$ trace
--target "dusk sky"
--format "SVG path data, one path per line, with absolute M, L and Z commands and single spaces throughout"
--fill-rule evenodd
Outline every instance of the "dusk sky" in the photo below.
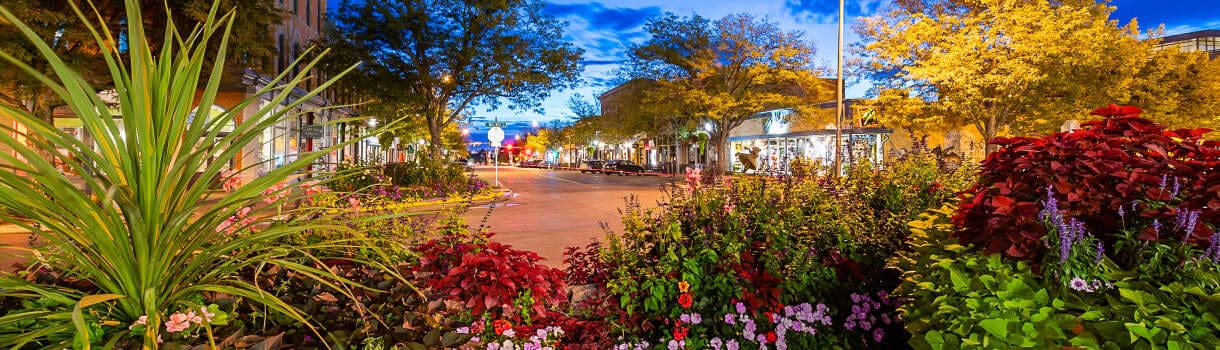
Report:
M 518 112 L 503 109 L 494 111 L 476 110 L 474 114 L 478 120 L 496 118 L 516 122 L 508 133 L 510 137 L 521 128 L 528 128 L 531 120 L 545 122 L 555 119 L 567 118 L 571 113 L 565 105 L 571 95 L 579 93 L 589 100 L 610 88 L 610 74 L 626 57 L 626 49 L 631 45 L 648 39 L 642 28 L 649 17 L 669 12 L 681 15 L 698 14 L 715 20 L 731 13 L 744 12 L 769 19 L 785 29 L 805 31 L 807 40 L 812 41 L 824 66 L 834 68 L 838 0 L 776 0 L 736 1 L 698 0 L 617 0 L 611 1 L 553 0 L 547 2 L 545 12 L 566 22 L 565 37 L 584 50 L 586 67 L 583 88 L 566 91 L 556 91 L 543 103 L 544 113 Z M 1220 0 L 1115 0 L 1111 3 L 1118 8 L 1114 17 L 1124 22 L 1136 18 L 1142 29 L 1150 29 L 1163 24 L 1168 35 L 1203 29 L 1220 29 Z M 848 46 L 858 41 L 851 29 L 857 18 L 876 14 L 885 0 L 847 0 L 846 7 L 848 21 L 845 33 Z M 868 88 L 868 82 L 848 85 L 847 98 L 862 97 Z M 482 123 L 477 121 L 474 141 L 484 141 Z M 332 5 L 338 5 L 339 0 L 330 0 Z

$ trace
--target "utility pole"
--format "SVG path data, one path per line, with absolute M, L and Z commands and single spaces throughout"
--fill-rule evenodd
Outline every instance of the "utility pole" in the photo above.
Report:
M 836 110 L 834 164 L 834 171 L 833 176 L 836 178 L 840 176 L 842 167 L 842 158 L 841 154 L 842 142 L 841 124 L 844 116 L 844 99 L 843 60 L 844 40 L 843 36 L 844 26 L 844 6 L 845 0 L 839 0 L 838 42 L 836 69 L 837 73 Z

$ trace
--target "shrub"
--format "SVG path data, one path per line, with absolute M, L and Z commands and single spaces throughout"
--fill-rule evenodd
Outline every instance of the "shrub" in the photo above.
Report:
M 0 208 L 20 214 L 29 221 L 8 220 L 33 232 L 48 245 L 39 247 L 37 269 L 46 269 L 69 276 L 80 284 L 63 285 L 51 281 L 21 279 L 11 275 L 0 276 L 0 294 L 30 308 L 0 317 L 0 347 L 87 348 L 91 345 L 156 348 L 159 337 L 169 342 L 200 334 L 219 321 L 200 310 L 203 294 L 229 294 L 304 323 L 306 317 L 254 285 L 233 278 L 243 269 L 253 266 L 274 265 L 322 280 L 343 284 L 329 272 L 289 260 L 304 247 L 281 244 L 278 240 L 327 222 L 260 223 L 261 201 L 277 202 L 299 197 L 299 190 L 277 186 L 322 157 L 359 139 L 349 140 L 315 152 L 303 152 L 294 160 L 214 199 L 201 184 L 229 183 L 233 174 L 225 171 L 229 163 L 271 127 L 293 116 L 283 113 L 303 105 L 304 99 L 289 99 L 289 92 L 308 79 L 308 68 L 293 77 L 272 79 L 262 90 L 212 118 L 190 118 L 193 107 L 213 104 L 223 70 L 217 69 L 205 74 L 205 66 L 223 67 L 226 48 L 208 45 L 223 43 L 234 14 L 220 15 L 214 6 L 207 19 L 192 33 L 165 32 L 166 41 L 157 52 L 151 48 L 141 21 L 127 21 L 122 25 L 123 53 L 115 44 L 111 26 L 96 26 L 92 36 L 110 68 L 107 72 L 89 72 L 113 75 L 122 125 L 92 87 L 18 18 L 5 10 L 4 22 L 22 29 L 29 42 L 45 54 L 46 71 L 26 71 L 45 84 L 60 87 L 54 90 L 95 142 L 90 146 L 23 109 L 0 103 L 4 115 L 28 128 L 29 141 L 0 132 L 0 143 L 20 156 L 3 154 L 6 171 L 0 171 Z M 56 159 L 83 176 L 84 190 L 53 166 Z M 141 1 L 125 0 L 126 18 L 141 18 Z M 333 84 L 338 75 L 305 95 L 313 96 Z M 231 130 L 219 130 L 240 115 L 244 118 Z M 264 107 L 255 107 L 263 96 L 271 97 Z M 78 19 L 91 24 L 85 8 Z M 21 65 L 14 57 L 3 57 L 9 63 Z M 377 250 L 375 242 L 364 247 Z
M 504 319 L 518 325 L 530 324 L 565 305 L 564 292 L 565 286 L 562 271 L 539 264 L 541 258 L 535 253 L 513 249 L 509 246 L 490 240 L 491 234 L 473 233 L 468 235 L 452 234 L 428 241 L 415 247 L 420 256 L 418 267 L 414 267 L 413 273 L 422 277 L 424 284 L 448 300 L 459 302 L 474 316 L 491 320 Z
M 1025 260 L 1006 260 L 999 254 L 981 253 L 981 247 L 962 243 L 951 237 L 954 228 L 949 219 L 955 208 L 948 204 L 911 223 L 911 250 L 899 253 L 892 264 L 903 271 L 903 279 L 895 294 L 907 302 L 899 309 L 911 337 L 910 344 L 917 349 L 956 349 L 986 347 L 1089 348 L 1137 349 L 1148 348 L 1206 349 L 1220 341 L 1215 331 L 1220 323 L 1220 264 L 1199 255 L 1197 249 L 1179 242 L 1151 242 L 1140 249 L 1169 256 L 1166 260 L 1183 263 L 1175 266 L 1179 273 L 1152 275 L 1133 269 L 1123 269 L 1111 260 L 1107 251 L 1098 252 L 1091 243 L 1067 247 L 1068 257 L 1062 260 L 1053 252 L 1042 262 L 1043 274 L 1037 274 Z M 1056 253 L 1064 242 L 1054 239 L 1062 233 L 1052 225 L 1047 246 Z M 1082 243 L 1094 239 L 1087 234 L 1073 239 Z
M 898 282 L 898 276 L 884 267 L 895 250 L 902 248 L 907 232 L 905 223 L 931 206 L 947 200 L 968 180 L 968 171 L 947 172 L 940 169 L 936 158 L 925 152 L 894 160 L 883 167 L 857 165 L 841 180 L 814 177 L 813 170 L 800 176 L 774 178 L 762 177 L 717 178 L 691 172 L 683 189 L 673 190 L 658 208 L 647 210 L 630 201 L 623 215 L 624 232 L 609 236 L 597 255 L 577 250 L 570 254 L 568 272 L 575 280 L 599 283 L 597 278 L 588 278 L 592 269 L 608 269 L 604 293 L 618 305 L 600 305 L 616 326 L 611 335 L 621 335 L 628 348 L 662 339 L 660 346 L 706 347 L 716 341 L 723 345 L 731 340 L 745 348 L 903 347 L 907 339 L 894 311 L 898 302 L 886 295 Z M 818 311 L 817 333 L 803 331 L 813 321 L 795 318 L 806 306 Z M 750 320 L 752 325 L 722 322 L 725 316 Z
M 1121 239 L 1117 235 L 1127 227 L 1143 227 L 1135 236 L 1142 241 L 1161 241 L 1184 240 L 1200 246 L 1206 246 L 1220 215 L 1220 143 L 1201 140 L 1207 129 L 1170 129 L 1140 117 L 1139 108 L 1111 106 L 1092 112 L 1104 118 L 1084 123 L 1082 129 L 1039 137 L 998 138 L 991 142 L 1001 147 L 983 162 L 978 182 L 968 192 L 954 221 L 960 230 L 954 235 L 964 242 L 980 246 L 988 253 L 997 253 L 1037 262 L 1042 254 L 1040 247 L 1048 229 L 1037 219 L 1049 185 L 1067 216 L 1075 218 L 1095 232 L 1104 244 L 1112 246 Z M 1134 259 L 1118 255 L 1119 262 L 1130 264 Z M 1154 221 L 1167 226 L 1164 230 L 1151 228 Z M 1197 221 L 1186 233 L 1186 221 Z

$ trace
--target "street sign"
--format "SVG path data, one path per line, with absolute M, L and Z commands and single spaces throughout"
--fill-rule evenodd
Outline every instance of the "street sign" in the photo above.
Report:
M 303 138 L 309 138 L 313 139 L 322 138 L 324 133 L 323 125 L 303 125 L 300 130 L 300 136 Z
M 493 128 L 501 128 L 507 126 L 506 122 L 486 122 L 486 127 Z
M 410 144 L 409 143 L 406 147 L 406 150 L 407 154 L 413 154 L 415 153 L 415 149 L 414 145 Z
M 503 130 L 499 127 L 492 127 L 488 132 L 488 139 L 491 143 L 498 144 L 503 140 L 505 135 Z

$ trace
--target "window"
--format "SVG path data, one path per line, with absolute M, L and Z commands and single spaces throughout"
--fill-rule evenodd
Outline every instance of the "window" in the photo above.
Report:
M 281 32 L 278 36 L 277 56 L 276 69 L 276 73 L 282 72 L 285 66 L 286 66 L 285 61 L 286 52 L 285 47 L 285 40 L 284 36 Z
M 306 10 L 304 18 L 306 22 L 307 26 L 314 26 L 310 23 L 313 17 L 312 12 L 312 5 L 313 1 L 311 0 L 306 0 Z

